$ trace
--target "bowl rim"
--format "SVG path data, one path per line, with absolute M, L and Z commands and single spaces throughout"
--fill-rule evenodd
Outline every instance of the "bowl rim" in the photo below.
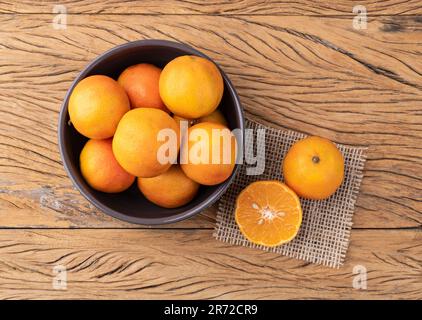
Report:
M 228 188 L 238 173 L 241 164 L 237 162 L 230 177 L 219 185 L 215 191 L 206 199 L 195 206 L 185 211 L 168 217 L 146 218 L 126 215 L 105 205 L 92 196 L 89 187 L 86 187 L 80 180 L 75 177 L 71 171 L 70 166 L 71 159 L 64 146 L 65 142 L 64 135 L 67 123 L 66 119 L 68 112 L 68 102 L 71 94 L 76 84 L 87 76 L 99 62 L 121 50 L 140 47 L 155 46 L 174 48 L 187 52 L 189 54 L 200 56 L 210 60 L 218 67 L 222 75 L 225 84 L 234 103 L 236 110 L 240 118 L 240 126 L 241 134 L 239 143 L 240 147 L 239 150 L 244 150 L 244 131 L 245 121 L 243 108 L 241 104 L 240 99 L 233 85 L 228 77 L 218 64 L 205 54 L 185 43 L 166 40 L 152 39 L 147 39 L 128 42 L 114 47 L 101 54 L 85 66 L 83 70 L 78 74 L 71 84 L 62 102 L 58 120 L 58 142 L 61 159 L 66 172 L 73 184 L 84 197 L 92 204 L 104 213 L 117 219 L 131 223 L 149 226 L 168 224 L 178 222 L 189 218 L 208 208 L 218 200 Z

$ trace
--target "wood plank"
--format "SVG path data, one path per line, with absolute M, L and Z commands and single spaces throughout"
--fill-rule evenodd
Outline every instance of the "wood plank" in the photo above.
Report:
M 0 13 L 51 13 L 55 4 L 65 5 L 68 13 L 111 14 L 196 14 L 235 15 L 251 14 L 268 15 L 320 15 L 324 16 L 341 15 L 353 15 L 353 7 L 360 4 L 364 4 L 370 16 L 379 15 L 405 15 L 422 13 L 422 6 L 418 0 L 410 0 L 406 1 L 396 0 L 385 1 L 377 0 L 363 3 L 351 0 L 321 1 L 303 0 L 299 2 L 295 0 L 265 0 L 221 0 L 205 2 L 198 0 L 191 1 L 181 0 L 163 0 L 157 1 L 151 0 L 133 1 L 129 2 L 121 0 L 113 1 L 85 0 L 79 1 L 63 0 L 59 2 L 52 0 L 47 0 L 37 2 L 26 0 L 15 1 L 8 0 L 0 2 Z
M 142 299 L 211 299 L 215 298 L 230 299 L 340 299 L 350 298 L 367 299 L 422 299 L 422 239 L 420 230 L 370 230 L 354 230 L 346 263 L 340 270 L 315 265 L 258 250 L 227 245 L 213 239 L 210 230 L 183 231 L 177 230 L 0 230 L 0 299 L 47 299 L 51 298 Z M 53 268 L 59 264 L 67 268 L 67 290 L 54 290 L 52 285 L 54 277 Z M 367 290 L 354 289 L 352 285 L 355 274 L 354 268 L 360 265 L 367 269 Z
M 272 125 L 324 136 L 341 143 L 368 146 L 368 160 L 354 221 L 355 227 L 383 228 L 416 227 L 421 225 L 422 156 L 419 142 L 422 136 L 422 87 L 421 36 L 421 21 L 413 17 L 381 17 L 371 19 L 368 30 L 359 32 L 352 29 L 350 19 L 302 17 L 214 17 L 206 16 L 174 17 L 170 20 L 162 16 L 76 15 L 69 17 L 67 30 L 51 29 L 51 15 L 1 15 L 0 72 L 0 145 L 2 156 L 0 160 L 0 227 L 128 227 L 128 225 L 109 218 L 95 210 L 72 189 L 61 165 L 56 143 L 56 122 L 61 101 L 72 80 L 88 61 L 109 48 L 127 41 L 146 38 L 163 38 L 184 41 L 200 49 L 219 62 L 235 84 L 248 115 Z M 179 227 L 212 227 L 215 210 L 210 210 L 205 217 L 183 223 Z M 398 32 L 390 32 L 393 24 L 398 26 Z

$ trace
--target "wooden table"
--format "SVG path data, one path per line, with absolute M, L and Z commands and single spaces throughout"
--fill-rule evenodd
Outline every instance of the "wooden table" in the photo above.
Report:
M 59 1 L 19 1 L 4 0 L 0 5 L 0 299 L 29 298 L 251 298 L 359 298 L 422 298 L 422 138 L 422 6 L 419 0 L 366 1 L 358 2 L 346 0 L 329 1 L 213 1 L 206 5 L 200 1 L 77 1 L 60 1 L 67 10 L 67 29 L 52 24 L 64 21 L 55 15 L 64 7 L 54 7 Z M 189 220 L 160 228 L 146 228 L 113 219 L 92 207 L 73 187 L 62 166 L 57 145 L 57 119 L 62 100 L 73 79 L 88 62 L 106 50 L 129 41 L 149 38 L 169 39 L 188 43 L 214 58 L 229 75 L 239 93 L 247 116 L 284 128 L 323 136 L 343 144 L 369 146 L 364 178 L 358 199 L 350 245 L 345 265 L 339 269 L 332 269 L 261 251 L 228 245 L 214 240 L 215 207 Z M 364 3 L 368 14 L 367 29 L 354 29 L 352 7 Z M 352 284 L 358 268 L 367 269 L 367 289 L 354 288 Z M 67 287 L 57 281 L 57 265 L 67 267 Z

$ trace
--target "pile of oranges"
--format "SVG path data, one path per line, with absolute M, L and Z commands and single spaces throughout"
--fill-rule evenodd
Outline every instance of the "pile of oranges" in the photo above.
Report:
M 130 187 L 136 179 L 138 188 L 148 200 L 162 207 L 173 208 L 187 204 L 194 198 L 200 185 L 215 185 L 224 182 L 231 174 L 235 166 L 236 154 L 236 138 L 228 128 L 226 119 L 218 108 L 223 95 L 224 85 L 222 76 L 218 68 L 210 61 L 204 58 L 195 56 L 180 56 L 169 62 L 162 70 L 156 66 L 146 63 L 130 66 L 124 70 L 116 80 L 104 75 L 89 76 L 78 83 L 72 92 L 69 101 L 68 109 L 71 122 L 76 130 L 89 139 L 80 153 L 80 170 L 87 183 L 96 190 L 108 193 L 122 192 Z M 216 154 L 217 159 L 208 157 Z M 185 131 L 181 130 L 182 125 L 186 127 Z M 216 130 L 221 134 L 213 134 Z

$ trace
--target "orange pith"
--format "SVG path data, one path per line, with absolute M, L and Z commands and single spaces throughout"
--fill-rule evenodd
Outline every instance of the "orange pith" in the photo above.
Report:
M 293 239 L 296 235 L 300 227 L 302 220 L 302 211 L 300 201 L 296 194 L 288 187 L 284 184 L 278 181 L 258 181 L 251 184 L 244 189 L 239 195 L 236 202 L 235 217 L 237 223 L 243 235 L 250 241 L 256 244 L 273 247 L 287 242 Z

